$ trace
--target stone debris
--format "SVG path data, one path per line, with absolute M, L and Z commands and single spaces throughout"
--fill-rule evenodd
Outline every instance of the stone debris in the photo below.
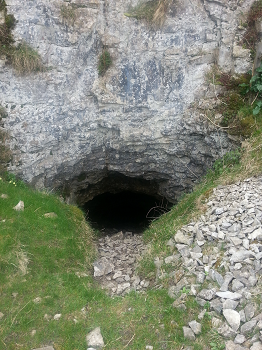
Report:
M 174 283 L 168 288 L 168 294 L 172 297 L 177 299 L 172 306 L 177 307 L 184 304 L 177 293 L 184 287 L 196 291 L 196 300 L 203 308 L 208 302 L 211 311 L 217 315 L 217 317 L 212 316 L 212 326 L 226 339 L 231 339 L 226 342 L 226 349 L 245 349 L 258 350 L 262 349 L 262 331 L 258 332 L 262 327 L 262 314 L 257 314 L 259 307 L 252 300 L 252 296 L 261 294 L 261 285 L 260 278 L 262 274 L 262 177 L 248 179 L 228 186 L 217 186 L 208 200 L 206 213 L 196 222 L 192 222 L 178 230 L 172 239 L 168 241 L 168 245 L 174 250 L 174 255 L 178 253 L 177 261 L 181 261 L 179 269 L 191 271 L 185 275 L 186 282 L 180 286 L 181 281 Z M 183 327 L 184 337 L 192 341 L 198 334 L 193 327 L 197 322 L 193 321 Z M 189 283 L 190 279 L 189 274 L 194 275 L 195 279 L 193 283 Z M 164 262 L 173 260 L 169 257 L 165 257 Z M 197 319 L 203 320 L 202 312 Z M 196 290 L 194 283 L 200 286 Z M 175 242 L 174 246 L 170 245 L 171 241 Z M 176 275 L 174 271 L 168 275 Z M 204 289 L 200 287 L 206 282 Z
M 38 348 L 36 349 L 32 349 L 35 350 L 56 350 L 52 347 L 54 346 L 46 346 L 44 347 Z
M 1 311 L 0 314 L 0 321 L 4 316 L 4 315 Z
M 94 348 L 97 349 L 103 348 L 105 346 L 101 332 L 100 327 L 97 327 L 86 336 L 86 339 L 88 347 Z
M 24 211 L 24 202 L 23 201 L 19 201 L 19 203 L 14 207 L 13 208 L 14 210 L 19 211 Z
M 104 289 L 107 289 L 110 295 L 124 295 L 128 293 L 132 290 L 142 291 L 149 287 L 149 281 L 140 279 L 135 273 L 136 264 L 139 260 L 147 248 L 144 244 L 141 236 L 137 234 L 133 234 L 130 232 L 122 232 L 122 231 L 110 236 L 108 235 L 99 239 L 98 245 L 99 259 L 93 264 L 94 268 L 94 276 L 100 283 Z

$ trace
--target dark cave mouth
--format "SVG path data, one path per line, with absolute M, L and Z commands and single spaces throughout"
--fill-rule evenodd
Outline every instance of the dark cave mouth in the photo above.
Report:
M 149 225 L 152 221 L 170 210 L 173 204 L 165 199 L 160 197 L 143 193 L 126 190 L 115 193 L 106 192 L 97 196 L 85 203 L 82 207 L 86 214 L 86 218 L 93 228 L 106 234 L 110 233 L 114 233 L 114 231 L 128 231 L 134 233 L 142 233 Z

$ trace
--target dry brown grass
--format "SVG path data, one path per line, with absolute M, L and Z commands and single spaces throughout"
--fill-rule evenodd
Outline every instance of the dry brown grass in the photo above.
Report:
M 146 22 L 154 27 L 160 27 L 164 24 L 169 7 L 173 0 L 153 0 L 144 2 L 146 1 L 141 2 L 136 6 L 135 7 L 130 9 L 129 12 L 124 14 L 129 17 L 133 17 L 139 20 L 145 20 Z
M 159 0 L 158 3 L 157 7 L 155 11 L 152 19 L 152 23 L 156 26 L 160 27 L 164 24 L 166 17 L 167 12 L 169 8 L 169 6 L 171 2 L 170 0 Z
M 43 71 L 44 67 L 42 60 L 39 54 L 32 48 L 27 44 L 26 43 L 22 43 L 17 47 L 13 48 L 13 49 L 10 53 L 10 58 L 12 65 L 16 71 L 20 74 L 26 74 L 39 71 Z

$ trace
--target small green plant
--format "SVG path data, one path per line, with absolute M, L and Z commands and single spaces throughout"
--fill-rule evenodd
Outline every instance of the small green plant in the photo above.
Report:
M 223 350 L 225 348 L 225 344 L 223 343 L 220 344 L 213 342 L 210 343 L 211 350 Z
M 112 63 L 112 60 L 110 54 L 107 50 L 104 50 L 100 56 L 99 58 L 98 67 L 98 71 L 100 76 L 103 76 L 107 70 L 108 70 Z
M 239 164 L 241 157 L 241 153 L 239 149 L 236 149 L 236 150 L 228 152 L 220 159 L 216 160 L 213 166 L 214 171 L 215 175 L 221 175 L 223 172 L 225 168 L 238 164 Z
M 184 286 L 181 291 L 183 294 L 189 294 L 190 292 L 191 291 Z
M 249 84 L 244 83 L 240 84 L 241 89 L 242 87 L 242 92 L 243 94 L 247 94 L 250 92 L 254 94 L 256 94 L 255 99 L 254 101 L 253 99 L 253 103 L 255 107 L 253 109 L 253 115 L 257 115 L 260 113 L 262 106 L 262 101 L 256 99 L 262 98 L 262 63 L 259 65 L 261 66 L 256 69 L 255 73 L 251 79 Z
M 16 187 L 22 188 L 25 189 L 27 188 L 27 185 L 22 181 L 16 178 L 17 177 L 13 174 L 8 172 L 6 172 L 3 177 L 4 177 L 5 180 L 10 184 L 15 186 Z
M 67 6 L 64 4 L 60 6 L 60 14 L 62 18 L 63 23 L 69 25 L 74 25 L 76 18 L 76 13 L 74 8 L 69 5 Z
M 126 16 L 135 18 L 139 20 L 144 20 L 148 23 L 153 25 L 157 27 L 161 27 L 164 24 L 167 12 L 172 1 L 173 0 L 150 0 L 152 1 L 141 2 L 136 6 L 132 8 L 130 8 L 128 13 L 125 13 Z
M 210 310 L 210 306 L 211 306 L 209 301 L 207 301 L 204 305 L 204 310 L 205 308 L 208 312 Z

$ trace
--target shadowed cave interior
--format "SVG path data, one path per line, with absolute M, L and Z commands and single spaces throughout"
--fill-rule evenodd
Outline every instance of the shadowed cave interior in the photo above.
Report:
M 123 191 L 116 193 L 110 193 L 108 192 L 98 195 L 84 205 L 83 208 L 86 213 L 86 218 L 91 224 L 93 228 L 97 229 L 106 234 L 114 233 L 114 231 L 130 231 L 136 233 L 142 233 L 150 223 L 154 219 L 168 211 L 173 204 L 164 199 L 143 193 L 128 191 Z

